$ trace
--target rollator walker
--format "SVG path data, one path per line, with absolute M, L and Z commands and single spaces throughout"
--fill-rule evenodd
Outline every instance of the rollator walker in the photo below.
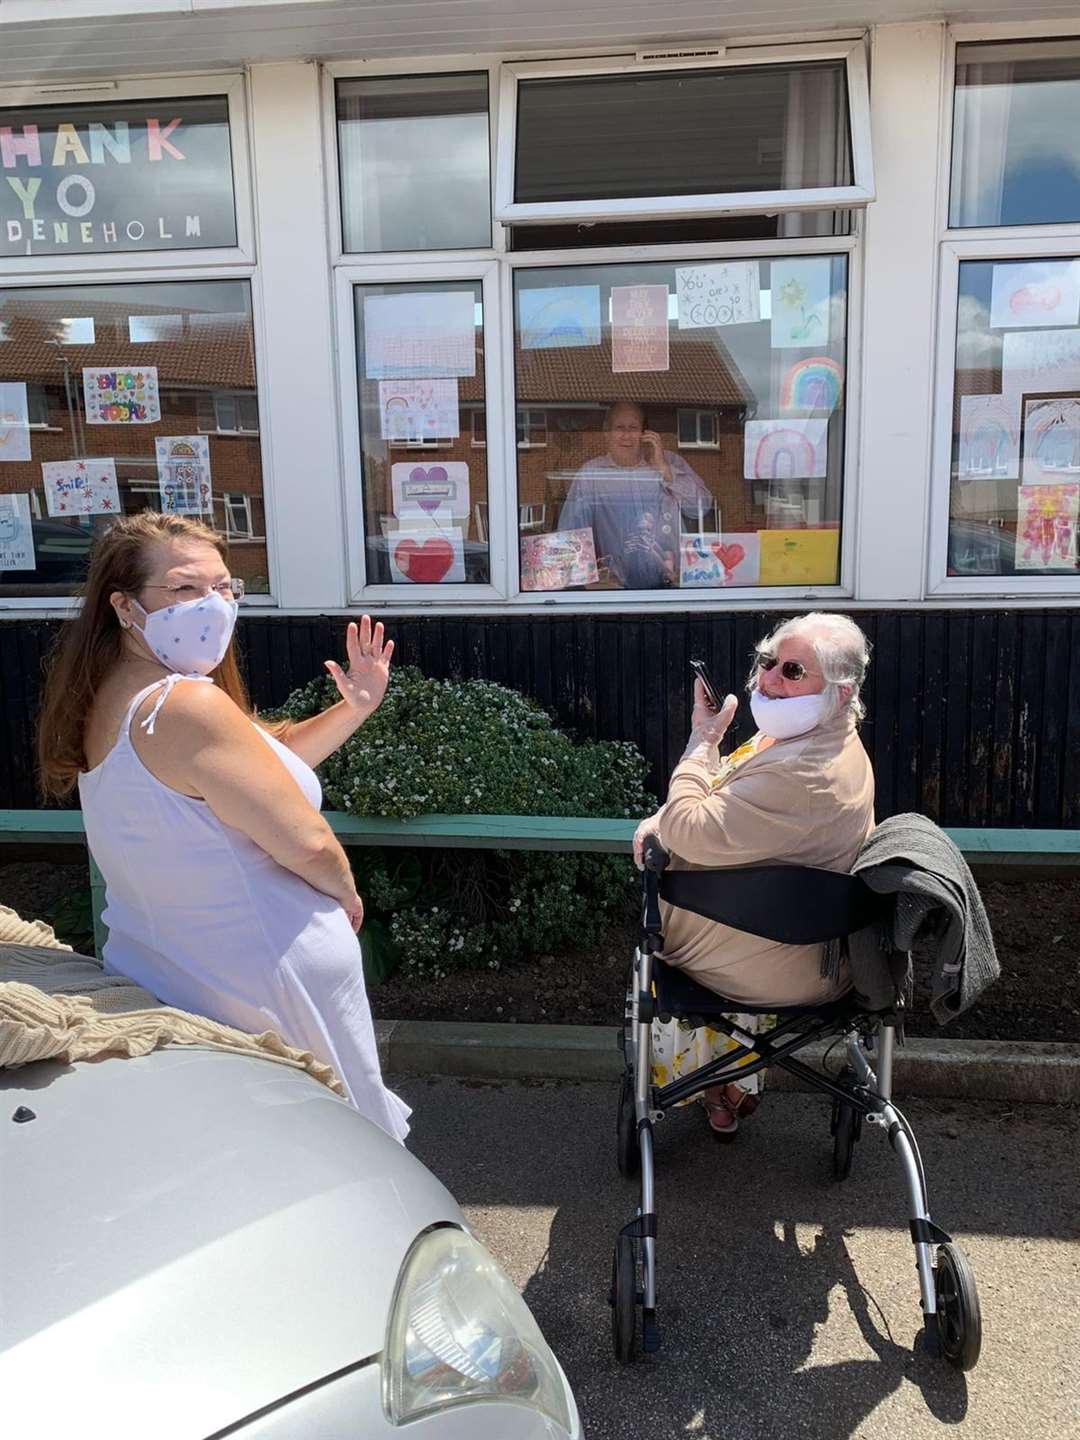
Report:
M 975 1367 L 981 1346 L 980 1306 L 972 1270 L 960 1247 L 931 1220 L 925 1172 L 912 1127 L 891 1099 L 894 1046 L 904 1015 L 904 982 L 890 975 L 884 991 L 895 994 L 890 1008 L 867 1011 L 853 990 L 827 1004 L 807 1006 L 748 1005 L 705 988 L 660 958 L 663 945 L 659 900 L 742 931 L 784 944 L 843 943 L 850 934 L 889 917 L 896 897 L 877 895 L 857 876 L 808 867 L 775 865 L 673 872 L 657 839 L 646 841 L 641 929 L 628 990 L 622 1040 L 624 1063 L 617 1117 L 617 1164 L 623 1177 L 640 1176 L 640 1203 L 636 1217 L 621 1229 L 615 1245 L 610 1296 L 615 1357 L 624 1364 L 661 1347 L 657 1314 L 657 1212 L 654 1179 L 653 1128 L 672 1107 L 710 1086 L 742 1081 L 769 1066 L 779 1066 L 832 1100 L 833 1177 L 847 1179 L 864 1122 L 884 1133 L 900 1160 L 906 1183 L 923 1318 L 922 1346 L 963 1371 Z M 730 1037 L 735 1047 L 704 1066 L 663 1086 L 652 1085 L 651 1021 L 655 1018 L 708 1026 Z M 835 1075 L 796 1060 L 797 1051 L 829 1035 L 846 1045 L 846 1062 Z M 775 1015 L 777 1024 L 765 1033 L 750 1036 L 725 1017 L 728 1012 Z

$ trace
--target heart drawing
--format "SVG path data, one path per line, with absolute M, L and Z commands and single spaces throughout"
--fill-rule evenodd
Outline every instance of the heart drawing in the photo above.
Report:
M 440 508 L 447 500 L 449 492 L 447 487 L 448 475 L 446 469 L 442 466 L 437 465 L 430 467 L 417 466 L 410 471 L 409 480 L 419 486 L 428 485 L 439 487 L 439 493 L 427 496 L 417 496 L 417 502 L 421 509 L 430 514 Z
M 742 545 L 735 543 L 714 543 L 711 547 L 713 553 L 721 562 L 725 570 L 729 573 L 733 572 L 745 557 L 745 551 Z
M 434 536 L 419 544 L 413 539 L 406 539 L 397 544 L 394 550 L 394 561 L 401 573 L 412 583 L 439 583 L 454 564 L 454 550 L 450 542 L 440 536 Z

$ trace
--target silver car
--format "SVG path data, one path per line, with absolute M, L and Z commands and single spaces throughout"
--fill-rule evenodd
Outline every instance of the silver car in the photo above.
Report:
M 6 1433 L 85 1440 L 224 1440 L 225 1435 L 257 1440 L 569 1440 L 580 1435 L 576 1405 L 564 1375 L 520 1295 L 468 1227 L 451 1195 L 418 1161 L 308 1075 L 265 1061 L 194 1048 L 171 1048 L 144 1057 L 68 1067 L 48 1061 L 0 1074 L 0 1394 Z

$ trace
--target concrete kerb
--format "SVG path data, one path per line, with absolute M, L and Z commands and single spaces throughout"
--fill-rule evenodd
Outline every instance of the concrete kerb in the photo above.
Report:
M 495 1080 L 617 1080 L 622 1066 L 615 1027 L 600 1026 L 394 1021 L 375 1022 L 380 1061 L 385 1073 L 456 1076 Z M 1080 1104 L 1080 1045 L 1027 1042 L 933 1039 L 910 1039 L 895 1053 L 894 1092 L 898 1096 L 1055 1104 Z M 776 1091 L 803 1087 L 785 1071 L 772 1069 L 768 1082 Z M 809 1063 L 818 1062 L 826 1046 L 819 1044 L 799 1053 Z

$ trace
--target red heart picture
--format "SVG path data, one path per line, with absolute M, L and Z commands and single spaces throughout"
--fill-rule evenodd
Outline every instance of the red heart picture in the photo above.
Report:
M 714 554 L 721 562 L 725 570 L 729 573 L 733 572 L 745 557 L 745 550 L 739 543 L 726 544 L 722 543 L 715 543 L 711 547 Z
M 444 537 L 436 536 L 419 543 L 411 539 L 402 540 L 394 549 L 394 560 L 403 575 L 412 583 L 439 583 L 454 563 L 454 548 Z

